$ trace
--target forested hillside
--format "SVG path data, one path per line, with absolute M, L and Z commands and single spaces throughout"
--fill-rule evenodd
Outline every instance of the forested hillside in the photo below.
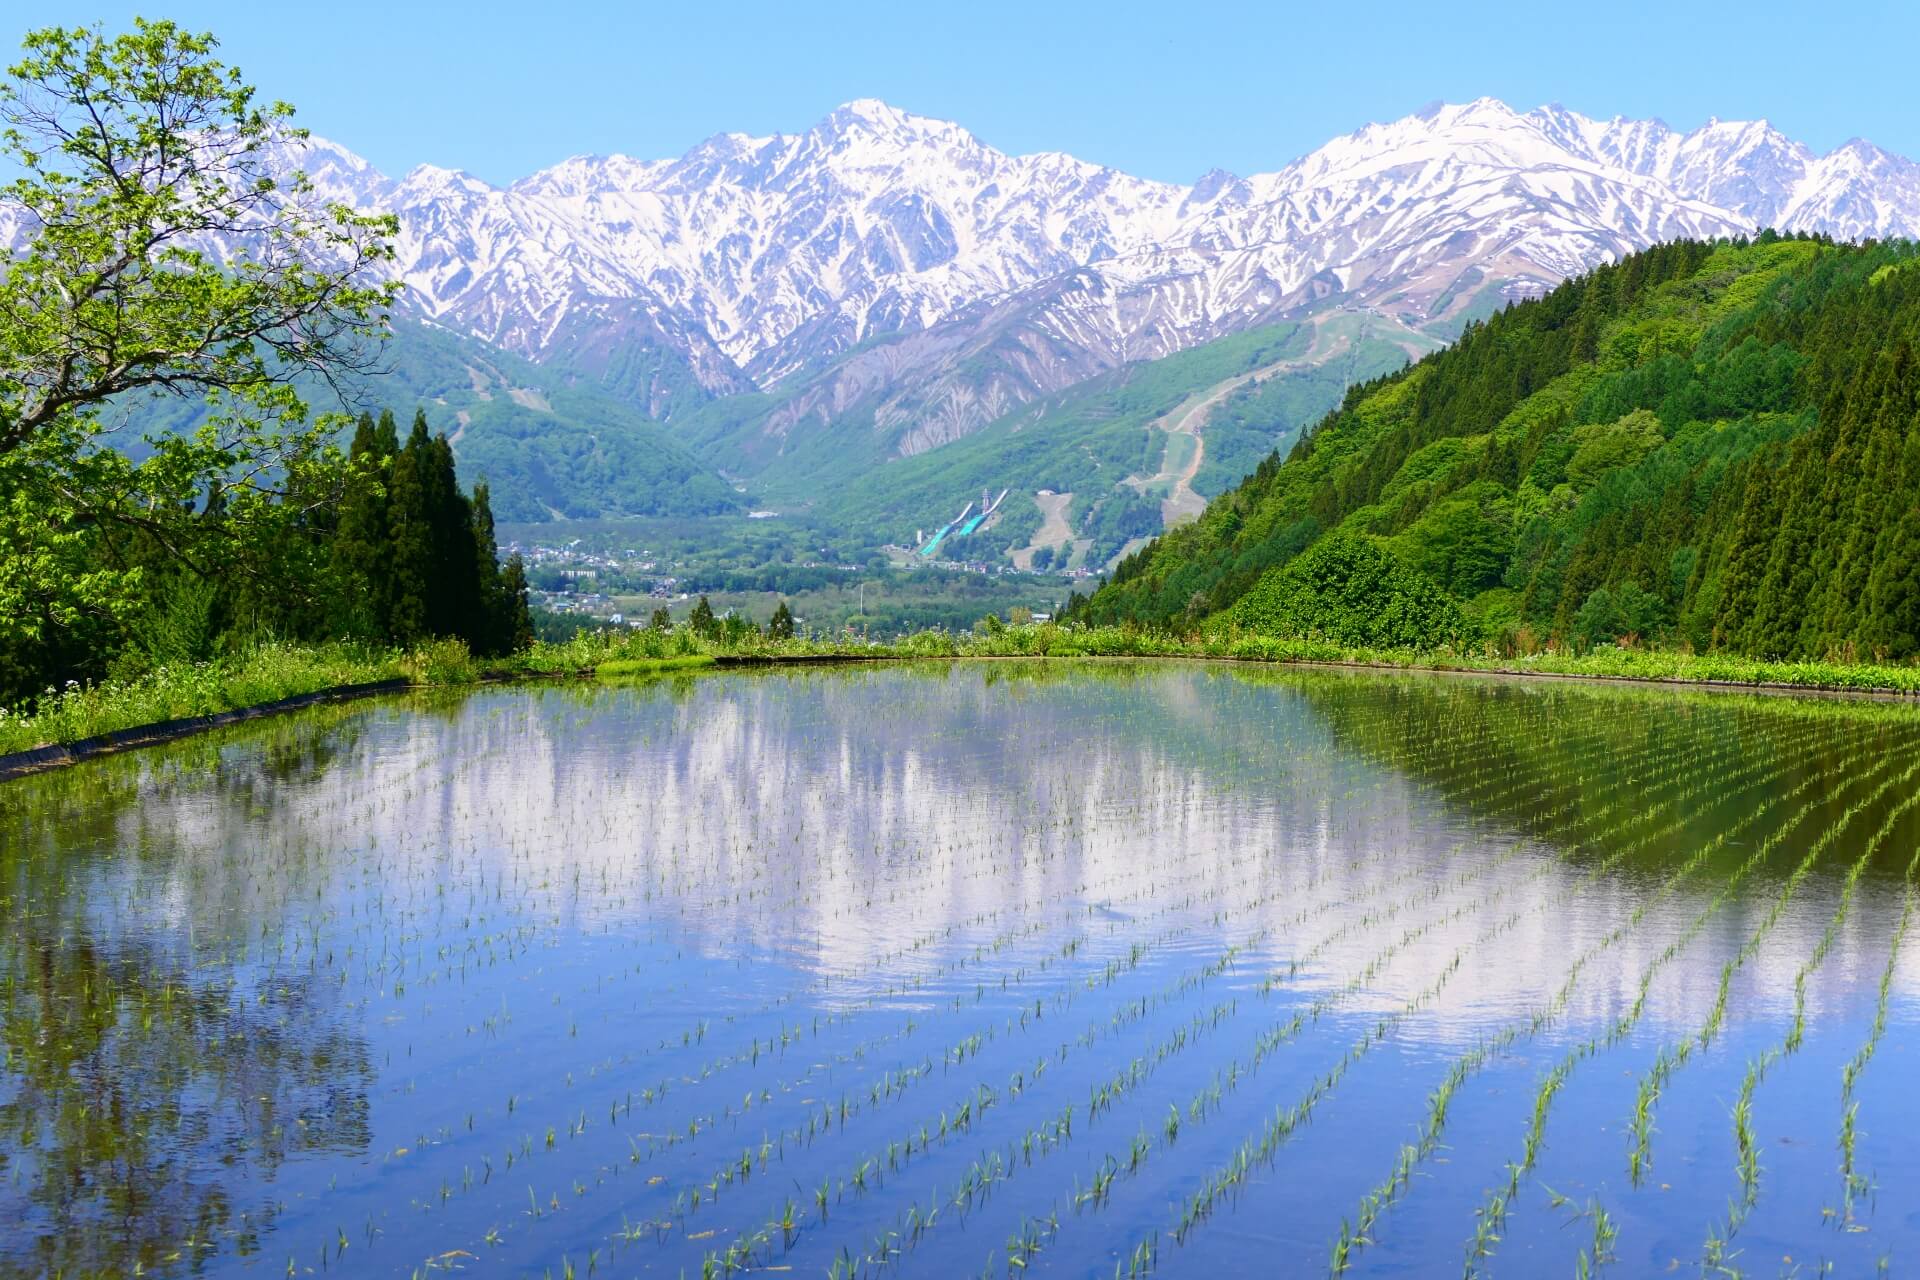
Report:
M 369 405 L 400 404 L 424 412 L 431 429 L 449 436 L 465 473 L 490 485 L 501 520 L 527 521 L 607 515 L 696 516 L 736 512 L 740 498 L 716 472 L 695 458 L 667 427 L 561 364 L 542 366 L 432 326 L 404 319 L 393 321 L 389 337 L 372 347 L 369 367 L 329 379 L 302 378 L 297 387 L 314 412 L 358 412 Z M 207 416 L 205 404 L 165 398 L 130 403 L 135 435 L 188 432 Z M 144 446 L 130 440 L 129 451 L 140 456 Z
M 1920 653 L 1920 377 L 1920 255 L 1911 243 L 1852 245 L 1767 234 L 1751 242 L 1675 242 L 1629 257 L 1469 327 L 1454 347 L 1358 388 L 1283 458 L 1272 456 L 1192 525 L 1168 534 L 1118 566 L 1112 580 L 1076 610 L 1089 621 L 1322 632 L 1361 644 L 1388 638 L 1371 635 L 1377 614 L 1428 619 L 1418 643 L 1490 642 L 1518 649 L 1630 639 L 1770 657 L 1913 657 Z M 1349 566 L 1386 594 L 1346 589 Z M 1331 615 L 1323 605 L 1329 588 L 1345 602 Z
M 1011 490 L 995 519 L 954 553 L 992 562 L 1028 545 L 1045 522 L 1036 494 L 1064 495 L 1065 544 L 1047 548 L 1048 562 L 1105 565 L 1130 542 L 1160 532 L 1171 484 L 1169 449 L 1193 444 L 1193 436 L 1174 441 L 1164 427 L 1182 406 L 1219 392 L 1218 401 L 1189 424 L 1206 440 L 1193 487 L 1216 495 L 1262 457 L 1335 406 L 1349 383 L 1405 364 L 1407 348 L 1430 339 L 1387 321 L 1326 313 L 1300 321 L 1257 326 L 1158 359 L 1130 362 L 1046 396 L 1008 406 L 978 430 L 907 456 L 889 456 L 892 437 L 877 431 L 874 399 L 843 407 L 828 426 L 815 425 L 780 439 L 762 436 L 760 425 L 780 402 L 776 396 L 738 396 L 717 400 L 676 420 L 673 428 L 708 464 L 727 474 L 748 474 L 755 502 L 790 512 L 806 511 L 842 535 L 874 544 L 913 542 L 916 530 L 931 532 L 984 490 Z M 802 402 L 814 392 L 805 389 L 785 403 Z M 757 449 L 770 456 L 748 462 Z

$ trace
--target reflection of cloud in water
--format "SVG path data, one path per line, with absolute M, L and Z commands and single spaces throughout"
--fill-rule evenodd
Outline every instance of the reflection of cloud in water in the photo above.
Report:
M 1371 710 L 1392 730 L 1406 723 L 1404 680 L 1374 709 L 1368 682 L 1343 681 L 1340 731 L 1328 732 L 1327 693 L 1172 667 L 1114 682 L 988 683 L 966 668 L 933 676 L 900 672 L 808 673 L 615 691 L 488 694 L 380 749 L 385 766 L 431 779 L 440 799 L 431 813 L 393 804 L 387 841 L 466 845 L 504 868 L 536 866 L 555 882 L 598 876 L 609 892 L 565 899 L 569 920 L 661 918 L 708 949 L 775 952 L 832 980 L 845 998 L 942 966 L 959 940 L 989 941 L 1028 912 L 1051 913 L 1061 927 L 1148 928 L 1173 917 L 1179 896 L 1225 908 L 1265 895 L 1259 917 L 1274 927 L 1268 953 L 1280 960 L 1340 925 L 1339 901 L 1395 901 L 1380 883 L 1384 868 L 1404 878 L 1403 897 L 1471 858 L 1492 858 L 1515 839 L 1505 814 L 1462 811 L 1416 770 L 1411 784 L 1374 750 L 1365 764 L 1345 747 Z M 1422 1016 L 1421 1023 L 1477 1025 L 1550 998 L 1560 970 L 1515 958 L 1565 956 L 1600 939 L 1652 892 L 1659 878 L 1640 869 L 1580 885 L 1591 861 L 1532 853 L 1423 905 L 1421 920 L 1498 892 L 1500 913 L 1520 913 Z M 1637 996 L 1641 973 L 1708 903 L 1726 867 L 1711 863 L 1584 970 L 1567 1012 L 1575 1025 L 1617 1017 Z M 1764 914 L 1778 880 L 1756 877 L 1656 980 L 1647 1016 L 1652 1025 L 1696 1025 L 1711 1004 L 1721 966 Z M 1791 997 L 1792 978 L 1833 909 L 1835 886 L 1810 880 L 1743 976 L 1755 991 L 1733 1014 L 1775 1016 Z M 1893 905 L 1866 884 L 1828 960 L 1809 981 L 1810 1008 L 1851 1000 L 1878 978 Z M 1389 1007 L 1407 998 L 1493 917 L 1491 907 L 1412 942 L 1354 1007 Z M 1363 928 L 1325 953 L 1298 985 L 1348 972 L 1381 946 L 1381 931 Z M 1723 728 L 1713 706 L 1667 717 L 1658 730 L 1705 743 Z M 1306 924 L 1289 924 L 1309 895 L 1330 909 Z M 1458 684 L 1442 690 L 1445 712 L 1461 697 Z M 1913 990 L 1911 955 L 1897 981 Z

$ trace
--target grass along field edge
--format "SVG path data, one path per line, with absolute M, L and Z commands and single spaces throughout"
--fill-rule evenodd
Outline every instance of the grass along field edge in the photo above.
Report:
M 613 678 L 635 676 L 647 676 L 712 666 L 717 662 L 713 655 L 700 654 L 655 658 L 618 658 L 599 663 L 591 673 L 602 678 Z
M 330 702 L 401 691 L 411 687 L 405 678 L 396 678 L 327 688 L 208 714 L 178 718 L 107 732 L 66 743 L 53 743 L 0 756 L 0 781 L 73 763 L 99 755 L 165 742 L 235 723 Z
M 19 769 L 24 755 L 52 752 L 45 764 L 80 758 L 73 748 L 112 737 L 92 749 L 109 750 L 215 726 L 212 718 L 293 709 L 307 700 L 418 687 L 538 677 L 644 677 L 714 667 L 777 663 L 1010 658 L 1173 658 L 1598 680 L 1783 691 L 1920 696 L 1920 667 L 1831 662 L 1792 662 L 1609 647 L 1586 652 L 1510 656 L 1441 651 L 1357 649 L 1308 638 L 1237 634 L 1184 638 L 1116 627 L 1088 628 L 1044 624 L 996 627 L 970 636 L 931 630 L 886 643 L 845 636 L 716 641 L 681 627 L 667 632 L 587 633 L 498 661 L 475 660 L 459 641 L 440 641 L 408 653 L 346 645 L 316 647 L 270 644 L 208 662 L 162 666 L 137 679 L 48 690 L 30 712 L 0 708 L 0 779 Z

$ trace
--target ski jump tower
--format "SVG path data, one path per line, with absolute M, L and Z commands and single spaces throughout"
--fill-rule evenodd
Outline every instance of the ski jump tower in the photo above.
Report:
M 963 538 L 973 533 L 996 512 L 1010 490 L 1003 488 L 998 497 L 990 498 L 991 489 L 983 488 L 975 513 L 976 502 L 969 500 L 956 517 L 940 527 L 917 553 L 923 558 L 930 558 L 947 538 Z

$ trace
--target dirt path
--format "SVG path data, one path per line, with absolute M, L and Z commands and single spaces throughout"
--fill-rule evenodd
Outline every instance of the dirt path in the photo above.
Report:
M 1183 412 L 1176 410 L 1179 416 L 1171 425 L 1162 425 L 1167 432 L 1190 436 L 1194 443 L 1187 464 L 1173 480 L 1172 490 L 1161 504 L 1163 528 L 1168 529 L 1199 517 L 1207 501 L 1193 489 L 1192 482 L 1204 461 L 1205 445 L 1201 430 L 1209 413 L 1232 392 L 1257 376 L 1258 370 L 1222 383 Z
M 1338 355 L 1351 340 L 1342 334 L 1323 350 L 1318 329 L 1313 344 L 1305 355 L 1259 368 L 1220 382 L 1158 420 L 1153 426 L 1172 435 L 1185 435 L 1193 441 L 1192 453 L 1177 473 L 1168 469 L 1164 453 L 1161 471 L 1149 478 L 1130 477 L 1125 481 L 1143 493 L 1158 485 L 1171 486 L 1160 507 L 1164 530 L 1198 518 L 1208 502 L 1191 485 L 1205 460 L 1205 445 L 1202 431 L 1213 409 L 1243 385 L 1322 364 Z
M 1117 566 L 1121 562 L 1152 541 L 1151 537 L 1140 536 L 1129 540 L 1112 556 L 1102 568 L 1102 572 L 1111 573 Z
M 1043 525 L 1033 536 L 1029 545 L 1013 552 L 1011 558 L 1015 567 L 1022 571 L 1030 571 L 1034 554 L 1043 547 L 1056 547 L 1056 560 L 1059 548 L 1069 546 L 1073 541 L 1073 533 L 1066 516 L 1073 497 L 1071 492 L 1057 493 L 1042 490 L 1033 499 L 1043 514 Z
M 1353 346 L 1354 334 L 1342 326 L 1325 326 L 1315 319 L 1313 341 L 1305 354 L 1238 374 L 1195 393 L 1149 426 L 1169 435 L 1158 471 L 1150 476 L 1131 475 L 1119 481 L 1142 494 L 1161 492 L 1162 531 L 1197 519 L 1208 503 L 1192 486 L 1205 461 L 1204 427 L 1212 412 L 1228 397 L 1245 385 L 1323 365 Z M 1014 551 L 1010 557 L 1016 569 L 1029 570 L 1035 553 L 1044 546 L 1052 546 L 1077 560 L 1084 558 L 1090 540 L 1075 538 L 1066 516 L 1073 494 L 1044 492 L 1034 495 L 1045 521 L 1028 546 Z M 1134 539 L 1110 562 L 1107 568 L 1150 539 Z M 1400 343 L 1411 359 L 1425 353 L 1410 342 Z M 1170 437 L 1178 435 L 1191 440 L 1191 446 L 1178 446 Z M 1188 449 L 1183 460 L 1172 461 L 1180 448 Z

